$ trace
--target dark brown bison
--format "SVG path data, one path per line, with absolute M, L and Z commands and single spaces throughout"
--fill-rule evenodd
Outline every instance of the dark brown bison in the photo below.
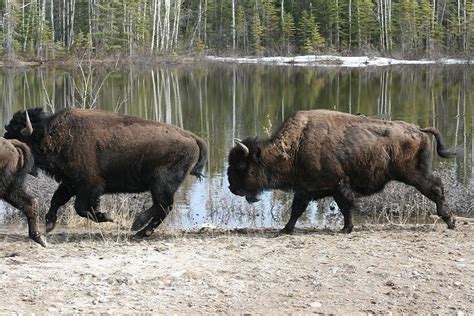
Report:
M 292 233 L 297 220 L 310 202 L 330 195 L 335 199 L 344 217 L 343 232 L 349 233 L 353 230 L 352 211 L 359 196 L 365 196 L 381 191 L 387 182 L 394 180 L 414 186 L 424 195 L 436 203 L 437 213 L 446 223 L 449 229 L 455 228 L 455 220 L 446 204 L 442 180 L 432 174 L 432 148 L 427 133 L 434 135 L 437 141 L 437 153 L 446 159 L 458 155 L 458 149 L 447 149 L 438 130 L 431 128 L 422 129 L 412 124 L 400 121 L 386 121 L 327 110 L 300 111 L 288 118 L 269 140 L 261 140 L 254 138 L 248 138 L 242 141 L 236 139 L 237 145 L 230 152 L 229 157 L 228 178 L 231 192 L 240 196 L 245 196 L 248 202 L 255 202 L 259 193 L 271 189 L 280 189 L 295 192 L 289 221 L 280 233 Z
M 150 191 L 153 199 L 153 206 L 139 214 L 132 225 L 132 230 L 139 230 L 137 237 L 150 236 L 171 210 L 175 192 L 188 174 L 200 177 L 207 159 L 207 147 L 203 140 L 190 132 L 169 124 L 160 123 L 126 115 L 98 110 L 65 109 L 54 114 L 45 114 L 41 108 L 27 110 L 29 115 L 24 111 L 16 112 L 6 127 L 5 138 L 23 141 L 31 147 L 35 160 L 35 166 L 43 170 L 60 183 L 52 198 L 50 208 L 46 216 L 47 231 L 51 231 L 55 226 L 58 208 L 65 204 L 72 196 L 76 196 L 75 209 L 80 216 L 89 218 L 96 222 L 113 221 L 108 215 L 99 211 L 100 196 L 105 193 L 129 192 L 134 193 Z M 26 128 L 30 133 L 20 133 Z
M 24 182 L 27 174 L 31 172 L 34 165 L 33 155 L 27 145 L 17 140 L 8 140 L 0 137 L 0 198 L 6 201 L 16 208 L 22 211 L 26 216 L 28 221 L 29 237 L 44 247 L 46 247 L 46 243 L 39 232 L 38 225 L 38 216 L 36 208 L 36 202 L 34 198 L 27 193 L 24 187 Z

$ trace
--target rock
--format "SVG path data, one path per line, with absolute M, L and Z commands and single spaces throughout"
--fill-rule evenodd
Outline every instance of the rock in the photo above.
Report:
M 98 298 L 98 302 L 101 303 L 106 303 L 108 302 L 108 298 L 104 296 L 102 296 Z
M 391 287 L 395 287 L 395 283 L 393 281 L 389 280 L 385 282 L 385 285 Z
M 183 276 L 186 272 L 186 270 L 180 270 L 182 271 L 177 271 L 171 274 L 171 277 L 175 279 L 177 279 Z
M 315 301 L 316 302 L 312 302 L 310 305 L 311 307 L 317 309 L 317 308 L 321 308 L 322 307 L 322 303 L 321 302 Z

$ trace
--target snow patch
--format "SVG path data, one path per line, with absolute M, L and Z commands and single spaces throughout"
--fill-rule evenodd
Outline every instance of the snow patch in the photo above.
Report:
M 227 57 L 207 56 L 207 59 L 211 61 L 222 62 L 228 62 L 252 64 L 292 65 L 301 66 L 332 67 L 357 67 L 378 66 L 401 65 L 415 65 L 438 64 L 471 64 L 471 59 L 456 59 L 444 58 L 436 60 L 421 59 L 419 60 L 402 60 L 390 58 L 361 56 L 359 57 L 347 57 L 327 55 L 315 56 L 317 55 L 304 55 L 306 56 L 284 57 L 263 57 L 259 58 L 253 57 Z

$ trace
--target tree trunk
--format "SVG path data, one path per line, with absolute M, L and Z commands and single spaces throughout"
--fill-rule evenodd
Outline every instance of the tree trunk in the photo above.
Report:
M 232 0 L 232 35 L 233 47 L 233 51 L 235 54 L 236 46 L 236 30 L 235 13 L 235 0 Z
M 12 0 L 5 0 L 5 23 L 6 27 L 5 46 L 5 51 L 7 60 L 13 60 L 15 57 L 15 55 L 13 43 L 13 36 L 15 27 L 14 22 L 14 18 Z
M 62 22 L 60 31 L 62 42 L 64 46 L 67 46 L 66 39 L 66 0 L 63 0 L 62 4 L 62 8 L 61 21 Z
M 52 50 L 52 57 L 54 60 L 55 56 L 55 49 L 54 45 L 55 41 L 55 33 L 54 14 L 54 0 L 50 0 L 50 14 L 51 32 Z
M 282 44 L 285 45 L 285 28 L 284 11 L 284 0 L 281 0 L 281 16 L 282 32 Z
M 183 0 L 175 0 L 175 6 L 174 15 L 173 28 L 171 40 L 171 45 L 173 49 L 177 48 L 178 44 L 179 28 L 180 15 L 181 11 L 180 12 L 181 6 L 181 1 Z
M 26 17 L 25 13 L 25 9 L 26 5 L 25 4 L 25 0 L 22 0 L 22 8 L 21 6 L 22 14 L 22 20 L 21 25 L 23 37 L 23 41 L 22 50 L 25 51 L 26 51 L 27 41 L 28 37 L 28 33 L 26 31 L 25 17 Z M 7 11 L 8 13 L 8 8 Z M 8 0 L 7 1 L 8 3 Z
M 384 0 L 377 0 L 378 10 L 378 15 L 380 30 L 380 48 L 384 53 L 386 50 L 386 42 L 385 21 L 384 6 L 383 4 Z
M 75 11 L 75 6 L 76 0 L 70 0 L 70 4 L 69 21 L 69 28 L 68 45 L 68 49 L 70 49 L 74 43 L 74 31 Z
M 349 29 L 349 35 L 348 33 L 349 38 L 348 43 L 348 47 L 349 51 L 351 51 L 352 35 L 352 0 L 349 0 L 348 11 Z
M 340 47 L 340 28 L 339 11 L 339 0 L 335 0 L 336 6 L 336 47 L 339 51 Z
M 44 25 L 46 21 L 46 0 L 42 0 L 41 8 L 40 21 L 40 35 L 38 51 L 38 58 L 43 59 L 44 49 L 44 39 L 43 35 L 44 31 Z
M 458 36 L 461 36 L 462 32 L 461 17 L 461 1 L 463 0 L 457 0 L 457 10 L 458 28 Z M 459 44 L 459 39 L 458 42 Z
M 204 31 L 203 29 L 204 35 L 204 42 L 207 47 L 208 42 L 207 44 L 207 8 L 208 0 L 205 0 L 204 5 L 204 23 L 203 21 L 204 27 Z
M 467 25 L 468 27 L 467 16 L 467 2 L 468 1 L 464 0 L 463 9 L 463 49 L 466 53 L 469 47 L 468 42 L 468 30 Z

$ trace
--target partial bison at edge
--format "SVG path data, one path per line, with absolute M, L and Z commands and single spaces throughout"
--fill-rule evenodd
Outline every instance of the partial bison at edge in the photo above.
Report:
M 23 212 L 27 218 L 28 223 L 29 237 L 36 242 L 46 248 L 46 243 L 39 231 L 38 226 L 38 216 L 36 207 L 37 205 L 36 201 L 31 195 L 27 193 L 24 187 L 24 182 L 27 175 L 32 171 L 34 164 L 34 160 L 30 150 L 27 145 L 17 140 L 8 140 L 0 137 L 0 199 L 4 200 Z
M 297 220 L 310 202 L 330 195 L 335 199 L 344 217 L 344 225 L 342 232 L 349 233 L 353 230 L 352 211 L 357 205 L 357 198 L 381 191 L 388 182 L 394 180 L 413 186 L 436 204 L 438 214 L 452 230 L 455 226 L 455 219 L 446 204 L 442 180 L 432 174 L 432 148 L 428 134 L 434 135 L 437 142 L 437 152 L 441 157 L 448 158 L 454 157 L 459 153 L 459 149 L 446 149 L 440 133 L 436 128 L 423 128 L 401 121 L 386 121 L 327 110 L 299 111 L 289 117 L 270 139 L 248 138 L 242 141 L 236 139 L 236 145 L 229 153 L 228 177 L 232 193 L 244 197 L 251 203 L 258 200 L 258 195 L 265 190 L 278 189 L 294 192 L 290 219 L 280 234 L 292 233 Z
M 53 114 L 44 113 L 41 107 L 17 112 L 6 126 L 5 138 L 19 140 L 31 147 L 35 162 L 35 166 L 41 169 L 58 181 L 59 185 L 52 198 L 50 208 L 46 216 L 47 231 L 54 229 L 57 218 L 57 210 L 76 195 L 75 210 L 81 216 L 97 222 L 113 221 L 108 215 L 99 211 L 100 196 L 106 193 L 134 193 L 150 191 L 153 199 L 153 206 L 136 216 L 131 230 L 138 230 L 136 237 L 150 236 L 154 230 L 166 217 L 171 210 L 175 193 L 187 175 L 191 174 L 200 178 L 207 159 L 207 147 L 202 139 L 190 132 L 175 126 L 116 113 L 97 110 L 66 109 Z

